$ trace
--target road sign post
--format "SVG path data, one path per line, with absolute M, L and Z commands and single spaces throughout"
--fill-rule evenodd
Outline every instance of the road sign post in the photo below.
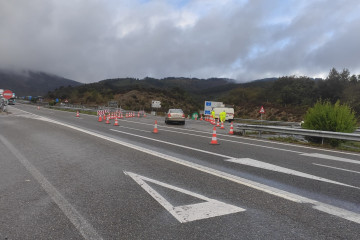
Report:
M 262 105 L 259 111 L 259 112 L 261 116 L 261 125 L 262 123 L 262 115 L 265 114 L 265 110 L 263 106 Z
M 3 92 L 3 96 L 5 99 L 9 99 L 13 97 L 13 94 L 11 90 L 6 90 Z

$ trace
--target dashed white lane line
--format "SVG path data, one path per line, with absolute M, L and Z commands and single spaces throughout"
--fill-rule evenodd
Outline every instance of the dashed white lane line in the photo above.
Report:
M 360 161 L 344 158 L 328 155 L 316 153 L 305 153 L 297 151 L 290 150 L 278 148 L 273 147 L 241 142 L 224 139 L 219 139 L 218 137 L 219 142 L 224 141 L 235 143 L 243 144 L 247 145 L 254 146 L 271 149 L 283 151 L 290 152 L 302 155 L 303 156 L 325 159 L 336 161 L 348 162 L 349 163 L 360 164 Z M 167 142 L 159 140 L 138 135 L 112 129 L 109 130 L 113 131 L 116 131 L 120 133 L 127 134 L 133 136 L 139 137 L 155 141 L 162 142 L 166 144 L 171 144 Z M 172 132 L 181 134 L 186 135 L 194 136 L 204 138 L 209 138 L 209 136 L 205 136 L 189 133 L 184 133 L 176 131 L 168 130 L 162 130 L 165 131 Z M 129 129 L 137 131 L 146 132 L 151 132 L 149 131 L 141 130 L 133 128 L 122 126 L 118 126 L 121 128 Z M 173 145 L 190 149 L 197 151 L 198 149 L 187 147 L 183 145 L 176 144 L 172 144 Z M 231 158 L 233 158 L 225 155 L 217 154 L 220 156 Z M 213 153 L 214 156 L 217 153 Z
M 263 184 L 243 178 L 230 174 L 214 169 L 190 162 L 171 156 L 122 141 L 80 128 L 44 117 L 41 117 L 37 119 L 44 121 L 53 123 L 62 126 L 106 140 L 126 147 L 152 155 L 177 164 L 181 165 L 218 177 L 264 192 L 284 199 L 298 203 L 305 203 L 313 205 L 313 208 L 344 219 L 360 224 L 360 214 L 348 210 L 324 203 L 283 190 L 279 189 Z
M 334 150 L 326 149 L 322 149 L 305 146 L 286 143 L 273 141 L 263 140 L 265 139 L 250 138 L 246 138 L 247 141 L 259 142 L 263 142 L 269 144 L 273 144 L 285 146 L 307 149 L 325 152 L 337 153 L 341 154 L 359 156 L 359 154 L 357 153 L 346 152 L 342 152 Z M 216 134 L 219 136 L 223 136 L 229 138 L 233 138 L 239 140 L 245 140 L 240 138 L 242 137 L 237 136 L 229 135 L 218 133 Z M 208 132 L 200 131 L 192 129 L 182 128 L 181 129 L 183 131 L 195 132 L 198 133 L 207 134 Z M 176 133 L 180 133 L 178 131 L 180 130 L 179 128 L 171 127 L 163 125 L 158 124 L 158 127 L 162 129 L 164 128 L 177 130 Z M 127 120 L 121 120 L 123 121 L 131 123 L 153 126 L 153 124 L 140 122 L 136 122 Z M 211 134 L 213 128 L 211 128 L 209 132 Z M 241 144 L 244 142 L 240 142 L 238 141 L 236 142 Z M 264 146 L 262 145 L 256 145 L 262 147 Z
M 12 153 L 19 161 L 30 173 L 38 182 L 41 186 L 52 199 L 58 206 L 65 215 L 80 233 L 85 239 L 92 240 L 101 240 L 102 238 L 95 230 L 92 226 L 75 208 L 75 207 L 70 204 L 52 184 L 31 164 L 15 147 L 2 136 L 0 134 L 0 140 Z
M 301 172 L 282 167 L 264 162 L 248 158 L 234 158 L 230 156 L 225 155 L 207 151 L 182 145 L 156 139 L 143 136 L 125 132 L 113 129 L 109 129 L 112 131 L 117 132 L 124 134 L 149 140 L 175 146 L 200 152 L 225 158 L 229 158 L 226 161 L 254 167 L 278 172 L 293 175 L 310 179 L 339 185 L 355 188 L 359 189 L 360 188 L 350 185 L 349 185 L 335 181 L 320 177 Z M 123 127 L 128 129 L 128 127 Z
M 132 136 L 141 138 L 146 139 L 153 141 L 160 142 L 166 144 L 175 146 L 200 152 L 217 156 L 225 158 L 231 158 L 233 157 L 229 156 L 212 152 L 207 151 L 195 148 L 190 147 L 183 145 L 173 143 L 166 141 L 164 141 L 156 139 L 143 136 L 129 133 L 113 129 L 109 129 L 112 131 L 117 132 L 124 134 L 126 134 Z
M 349 172 L 356 173 L 360 174 L 360 172 L 346 169 L 340 168 L 335 167 L 321 164 L 311 163 L 314 165 L 325 167 L 335 169 Z
M 272 171 L 288 174 L 313 180 L 325 182 L 334 184 L 353 188 L 360 189 L 359 187 L 357 187 L 350 185 L 331 180 L 324 178 L 312 175 L 298 171 L 282 167 L 264 162 L 248 158 L 236 158 L 232 159 L 224 160 L 227 161 L 235 163 L 254 167 Z
M 350 159 L 344 158 L 328 155 L 316 153 L 303 153 L 302 156 L 306 156 L 311 157 L 324 159 L 333 161 L 348 162 L 346 163 L 360 164 L 360 161 L 358 161 Z
M 245 140 L 251 141 L 262 142 L 272 144 L 294 147 L 298 148 L 309 149 L 317 151 L 336 153 L 348 155 L 360 156 L 356 153 L 346 152 L 342 152 L 333 150 L 325 149 L 320 149 L 309 147 L 290 144 L 278 142 L 273 142 L 264 140 L 262 139 L 248 138 Z M 300 154 L 305 154 L 305 153 L 297 151 L 295 151 L 279 148 L 272 147 L 256 144 L 247 143 L 238 141 L 234 141 L 223 139 L 220 140 L 222 141 L 226 141 L 235 143 L 248 145 L 255 146 L 263 148 L 267 148 L 277 150 L 297 153 Z M 187 133 L 183 133 L 179 132 L 179 128 L 170 127 L 162 125 L 157 125 L 162 128 L 174 129 L 178 131 L 173 131 L 162 129 L 163 130 L 172 132 L 176 133 L 185 134 Z M 123 119 L 119 121 L 119 123 L 122 121 L 132 123 L 144 125 L 153 126 L 153 124 L 147 123 L 130 121 L 125 119 Z M 205 134 L 207 134 L 207 132 L 200 131 L 192 129 L 181 128 L 181 130 L 200 133 Z M 223 136 L 229 138 L 235 138 L 233 139 L 239 140 L 238 136 L 225 135 L 223 134 L 219 133 L 216 135 Z M 20 111 L 23 111 L 29 114 L 33 114 L 23 110 L 15 108 L 16 109 Z M 206 137 L 208 136 L 194 135 L 192 136 Z M 139 129 L 129 128 L 130 129 L 138 130 Z M 147 132 L 144 130 L 140 130 L 145 132 Z M 97 116 L 93 116 L 91 117 L 95 117 Z M 210 134 L 213 132 L 209 132 Z
M 256 146 L 258 147 L 271 149 L 278 150 L 282 151 L 295 153 L 299 154 L 303 154 L 303 152 L 296 151 L 285 149 L 278 148 L 274 147 L 260 145 L 249 143 L 241 142 L 225 139 L 219 139 L 219 138 L 217 139 L 221 142 L 222 141 L 230 142 L 234 143 L 247 145 L 252 146 Z M 209 138 L 209 136 L 205 136 L 196 134 L 180 132 L 179 131 L 165 130 L 163 129 L 162 131 L 172 132 L 185 135 L 194 136 L 204 138 Z M 140 130 L 132 128 L 121 126 L 120 127 L 124 128 L 131 129 L 139 131 L 143 131 L 144 130 Z

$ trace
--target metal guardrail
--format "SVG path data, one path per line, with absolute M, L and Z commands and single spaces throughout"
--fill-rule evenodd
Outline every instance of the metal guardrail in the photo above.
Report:
M 243 122 L 258 123 L 268 125 L 275 125 L 292 126 L 300 126 L 300 124 L 299 122 L 295 122 L 277 121 L 260 120 L 254 119 L 249 119 L 235 118 L 233 119 L 239 122 Z
M 246 130 L 254 131 L 258 131 L 261 136 L 261 132 L 272 132 L 293 135 L 297 135 L 308 136 L 324 138 L 329 138 L 345 140 L 354 141 L 360 141 L 360 134 L 348 133 L 336 132 L 326 131 L 312 130 L 295 128 L 283 127 L 266 126 L 262 125 L 256 125 L 238 124 L 236 129 L 242 130 L 244 135 Z

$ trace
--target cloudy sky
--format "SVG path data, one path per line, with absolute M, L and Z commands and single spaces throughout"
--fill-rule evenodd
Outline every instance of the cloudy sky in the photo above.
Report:
M 160 78 L 171 76 L 196 77 L 200 78 L 221 77 L 233 78 L 241 82 L 268 77 L 277 77 L 287 75 L 304 75 L 314 77 L 326 77 L 332 66 L 340 70 L 347 67 L 352 74 L 360 74 L 360 0 L 354 0 L 0 0 L 0 68 L 28 69 L 44 71 L 82 82 L 93 82 L 109 78 L 124 77 L 144 78 L 145 76 Z

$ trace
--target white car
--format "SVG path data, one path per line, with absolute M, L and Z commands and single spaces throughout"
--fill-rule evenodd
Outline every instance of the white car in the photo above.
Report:
M 175 122 L 179 123 L 183 125 L 185 124 L 185 115 L 182 109 L 169 109 L 165 118 L 165 123 L 167 124 L 171 122 Z

